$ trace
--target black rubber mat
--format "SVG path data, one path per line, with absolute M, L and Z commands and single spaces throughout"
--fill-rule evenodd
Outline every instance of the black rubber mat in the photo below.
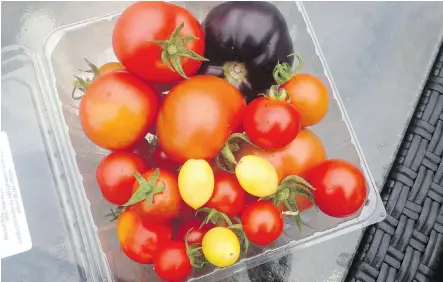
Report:
M 443 131 L 443 48 L 441 48 L 431 72 L 399 151 L 381 195 L 387 211 L 387 218 L 382 222 L 372 226 L 367 229 L 360 245 L 359 250 L 354 260 L 346 281 L 351 282 L 374 282 L 443 281 Z

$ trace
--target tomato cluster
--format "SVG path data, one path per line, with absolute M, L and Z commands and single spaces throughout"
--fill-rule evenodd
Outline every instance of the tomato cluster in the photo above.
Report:
M 189 11 L 173 4 L 161 2 L 138 2 L 127 8 L 116 23 L 113 35 L 113 49 L 120 63 L 112 62 L 98 68 L 88 61 L 93 77 L 88 79 L 77 78 L 74 87 L 85 95 L 72 97 L 80 100 L 80 122 L 87 137 L 97 145 L 112 151 L 96 168 L 97 181 L 105 199 L 117 206 L 113 213 L 117 218 L 117 235 L 124 253 L 137 263 L 152 264 L 158 275 L 168 281 L 184 281 L 193 270 L 207 263 L 220 267 L 230 266 L 239 259 L 242 245 L 247 250 L 249 243 L 265 246 L 277 241 L 284 229 L 284 216 L 291 216 L 301 229 L 301 212 L 315 206 L 330 217 L 348 217 L 358 212 L 366 201 L 367 191 L 364 175 L 353 165 L 343 160 L 328 160 L 321 140 L 307 127 L 322 121 L 328 110 L 329 100 L 328 90 L 320 79 L 310 74 L 293 73 L 290 64 L 293 58 L 257 48 L 253 53 L 262 54 L 263 66 L 254 70 L 237 47 L 239 38 L 254 38 L 250 27 L 232 26 L 222 17 L 239 10 L 274 21 L 280 30 L 268 29 L 268 33 L 281 32 L 280 41 L 261 45 L 280 50 L 293 50 L 292 40 L 289 45 L 284 23 L 277 9 L 267 2 L 254 3 L 246 7 L 242 2 L 219 5 L 209 13 L 202 26 Z M 208 62 L 207 56 L 212 59 L 217 48 L 215 32 L 223 32 L 232 38 L 232 48 L 223 52 L 223 59 Z M 224 62 L 225 75 L 211 74 L 208 70 Z M 156 144 L 147 142 L 145 136 L 149 133 L 156 136 Z M 216 19 L 223 29 L 216 30 L 212 21 Z M 158 88 L 169 89 L 167 95 L 162 95 Z M 253 92 L 264 87 L 266 91 Z M 273 84 L 267 83 L 270 76 Z

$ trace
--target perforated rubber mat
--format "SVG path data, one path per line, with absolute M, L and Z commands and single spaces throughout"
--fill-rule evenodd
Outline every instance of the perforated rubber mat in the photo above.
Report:
M 443 281 L 443 126 L 443 48 L 441 48 L 420 99 L 386 183 L 381 193 L 387 212 L 386 220 L 370 227 L 366 231 L 347 278 L 346 282 L 391 282 L 398 281 L 402 282 L 415 281 L 421 282 L 434 281 Z

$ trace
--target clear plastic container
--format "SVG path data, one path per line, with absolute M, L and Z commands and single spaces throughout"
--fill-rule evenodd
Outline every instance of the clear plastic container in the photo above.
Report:
M 20 46 L 9 46 L 2 49 L 2 120 L 1 129 L 7 134 L 32 242 L 32 248 L 28 251 L 2 259 L 2 281 L 32 281 L 39 282 L 52 281 L 159 281 L 150 265 L 141 265 L 130 261 L 121 251 L 117 239 L 115 222 L 110 222 L 105 216 L 112 206 L 103 199 L 95 179 L 95 170 L 98 163 L 108 152 L 98 147 L 88 140 L 81 128 L 78 115 L 78 102 L 71 99 L 73 74 L 86 67 L 83 58 L 87 58 L 98 65 L 115 60 L 111 44 L 113 27 L 120 13 L 116 13 L 66 26 L 53 31 L 47 38 L 41 52 L 34 52 Z M 312 209 L 302 213 L 303 229 L 301 233 L 290 219 L 286 221 L 284 233 L 277 242 L 265 248 L 251 247 L 249 254 L 233 266 L 222 269 L 206 268 L 193 274 L 192 281 L 208 280 L 217 281 L 244 269 L 259 265 L 274 258 L 280 257 L 296 249 L 303 248 L 380 221 L 385 218 L 385 210 L 357 142 L 349 120 L 326 64 L 302 3 L 288 2 L 275 2 L 287 21 L 296 51 L 302 56 L 304 64 L 303 71 L 318 76 L 327 85 L 331 97 L 330 109 L 325 119 L 311 129 L 323 140 L 329 158 L 343 158 L 359 166 L 365 174 L 369 190 L 368 199 L 362 211 L 352 218 L 334 219 Z M 200 20 L 218 3 L 214 2 L 180 2 Z

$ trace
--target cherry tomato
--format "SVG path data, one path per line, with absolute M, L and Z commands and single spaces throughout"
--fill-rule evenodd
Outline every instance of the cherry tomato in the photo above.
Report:
M 167 281 L 175 282 L 184 281 L 191 274 L 192 270 L 192 266 L 190 260 L 188 256 L 186 247 L 184 241 L 171 241 L 166 245 L 159 249 L 154 258 L 154 268 L 158 276 L 163 279 Z
M 254 144 L 265 150 L 274 150 L 284 147 L 294 140 L 301 128 L 300 114 L 295 106 L 287 102 L 273 98 L 261 97 L 248 104 L 244 112 L 243 125 L 245 131 L 247 135 Z
M 117 231 L 119 242 L 124 253 L 131 259 L 136 262 L 143 264 L 148 264 L 152 263 L 153 255 L 160 247 L 169 242 L 172 235 L 172 228 L 167 224 L 160 224 L 152 222 L 143 224 L 138 214 L 132 208 L 128 208 L 122 212 L 118 218 L 117 225 Z
M 273 243 L 282 233 L 284 225 L 283 217 L 280 210 L 273 205 L 271 201 L 258 201 L 247 206 L 242 215 L 241 220 L 246 237 L 252 242 L 258 245 L 267 245 Z
M 182 223 L 179 227 L 177 233 L 177 238 L 181 240 L 185 241 L 187 235 L 188 243 L 190 245 L 196 244 L 202 242 L 204 235 L 213 227 L 209 224 L 203 225 L 204 226 L 200 227 L 203 221 L 198 219 L 192 219 Z
M 189 159 L 204 159 L 209 162 L 216 156 L 234 129 L 238 127 L 242 120 L 243 111 L 246 105 L 244 98 L 236 88 L 221 78 L 207 75 L 198 75 L 178 83 L 171 89 L 159 111 L 157 122 L 157 132 L 159 144 L 167 156 L 176 162 L 182 164 Z
M 331 159 L 321 163 L 312 169 L 309 175 L 309 180 L 311 184 L 315 189 L 313 193 L 319 209 L 329 216 L 342 218 L 355 214 L 365 203 L 367 196 L 367 188 L 364 176 L 359 169 L 352 164 L 346 161 L 337 159 Z
M 135 76 L 125 71 L 110 72 L 94 80 L 81 100 L 79 110 L 81 125 L 87 137 L 93 142 L 99 146 L 111 150 L 128 149 L 133 147 L 144 138 L 155 119 L 158 109 L 158 93 L 150 86 Z
M 133 205 L 136 210 L 140 215 L 144 223 L 145 222 L 150 222 L 154 221 L 161 222 L 166 222 L 177 216 L 181 209 L 182 205 L 182 199 L 181 199 L 178 187 L 178 181 L 177 174 L 164 169 L 156 169 L 159 171 L 159 175 L 155 185 L 157 187 L 164 187 L 163 191 L 153 195 L 153 201 L 151 205 L 147 200 L 146 195 L 142 195 L 143 200 L 138 202 Z M 156 171 L 154 168 L 141 174 L 145 181 L 152 180 Z M 138 180 L 133 187 L 133 194 L 141 187 L 144 189 L 153 189 L 152 185 L 141 184 Z M 151 194 L 154 190 L 150 190 Z
M 282 85 L 280 86 L 287 91 L 290 97 L 290 101 L 298 110 L 301 116 L 301 125 L 304 127 L 311 126 L 318 123 L 327 113 L 329 105 L 329 101 L 328 90 L 321 80 L 314 76 L 309 74 L 298 74 Z
M 116 151 L 118 152 L 113 152 L 104 158 L 99 164 L 96 171 L 96 176 L 98 184 L 105 199 L 116 205 L 123 205 L 129 200 L 132 194 L 132 190 L 135 180 L 134 175 L 133 177 L 134 172 L 141 172 L 148 169 L 147 165 L 143 159 L 134 153 L 122 151 Z
M 152 156 L 152 159 L 156 167 L 157 166 L 158 167 L 167 169 L 171 171 L 177 171 L 179 168 L 181 166 L 168 157 L 160 147 L 161 146 L 157 146 Z
M 182 7 L 170 3 L 160 2 L 147 2 L 134 3 L 126 9 L 119 18 L 114 28 L 112 41 L 115 54 L 121 63 L 131 72 L 148 81 L 163 83 L 173 83 L 183 78 L 180 74 L 190 76 L 196 72 L 202 64 L 201 60 L 205 50 L 204 32 L 199 22 L 192 14 Z M 167 42 L 167 46 L 161 47 L 157 41 Z M 174 39 L 171 36 L 175 29 L 179 32 Z M 176 29 L 183 23 L 181 31 Z M 192 58 L 184 55 L 192 53 Z M 163 56 L 168 62 L 162 61 Z M 193 35 L 194 39 L 188 40 Z M 181 47 L 182 43 L 186 51 Z
M 117 62 L 108 62 L 103 65 L 98 69 L 100 74 L 100 75 L 104 75 L 104 74 L 119 70 L 123 70 L 124 68 L 124 67 L 121 63 Z
M 224 172 L 219 172 L 214 175 L 214 190 L 211 197 L 205 206 L 216 209 L 217 211 L 222 212 L 231 217 L 235 216 L 241 213 L 245 207 L 246 201 L 246 193 L 240 185 L 235 174 Z
M 226 267 L 231 265 L 235 263 L 238 259 L 240 255 L 240 243 L 237 237 L 233 231 L 225 227 L 214 227 L 206 233 L 203 239 L 202 243 L 202 247 L 203 253 L 206 259 L 212 264 L 219 267 Z

